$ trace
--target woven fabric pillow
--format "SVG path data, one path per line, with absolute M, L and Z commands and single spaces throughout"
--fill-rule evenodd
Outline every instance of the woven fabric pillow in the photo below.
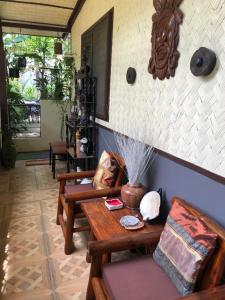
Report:
M 175 201 L 168 216 L 165 227 L 161 235 L 160 240 L 154 253 L 153 254 L 153 258 L 157 263 L 166 273 L 170 278 L 178 290 L 183 295 L 187 295 L 193 292 L 199 274 L 204 267 L 215 246 L 217 235 L 208 228 L 203 221 L 193 215 L 177 202 Z
M 114 186 L 119 167 L 117 162 L 110 154 L 105 151 L 104 151 L 101 156 L 97 170 L 93 180 L 93 186 L 97 189 L 103 189 L 108 188 Z

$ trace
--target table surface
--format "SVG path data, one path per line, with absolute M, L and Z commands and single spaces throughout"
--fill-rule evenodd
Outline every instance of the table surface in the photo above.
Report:
M 137 232 L 142 233 L 155 232 L 162 231 L 164 225 L 158 221 L 157 222 L 151 221 L 151 224 L 145 222 L 145 226 L 143 228 L 136 230 L 128 230 L 123 227 L 119 222 L 121 217 L 127 215 L 131 215 L 138 216 L 141 221 L 142 219 L 140 213 L 136 210 L 131 210 L 127 208 L 124 208 L 116 210 L 108 210 L 104 203 L 105 199 L 99 199 L 101 200 L 90 202 L 82 203 L 81 207 L 89 222 L 92 232 L 97 240 L 108 240 L 119 236 L 137 233 Z

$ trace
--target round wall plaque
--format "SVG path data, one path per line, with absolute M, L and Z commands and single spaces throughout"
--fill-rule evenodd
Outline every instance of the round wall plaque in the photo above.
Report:
M 206 76 L 210 74 L 213 70 L 216 64 L 216 57 L 215 53 L 211 50 L 207 48 L 203 47 L 201 47 L 194 53 L 191 59 L 190 66 L 191 71 L 193 75 L 198 76 Z
M 134 68 L 130 67 L 127 69 L 127 71 L 126 78 L 128 83 L 131 84 L 133 84 L 135 82 L 136 78 L 136 70 Z

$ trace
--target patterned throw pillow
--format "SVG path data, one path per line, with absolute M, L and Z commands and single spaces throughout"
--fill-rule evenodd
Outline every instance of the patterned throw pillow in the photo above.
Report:
M 108 188 L 114 186 L 115 181 L 117 176 L 118 170 L 119 167 L 117 162 L 110 154 L 105 151 L 104 151 L 101 156 L 97 170 L 93 180 L 93 184 L 96 189 L 103 189 Z
M 203 221 L 193 215 L 177 202 L 175 200 L 170 212 L 164 229 L 161 235 L 160 240 L 154 253 L 152 254 L 154 259 L 167 274 L 182 295 L 187 295 L 193 292 L 200 272 L 204 267 L 215 246 L 217 235 L 208 228 Z

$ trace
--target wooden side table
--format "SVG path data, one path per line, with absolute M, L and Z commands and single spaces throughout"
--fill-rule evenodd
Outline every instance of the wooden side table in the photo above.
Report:
M 89 222 L 90 228 L 91 228 L 90 241 L 95 239 L 99 241 L 105 240 L 109 240 L 115 238 L 126 235 L 131 235 L 138 232 L 141 234 L 145 233 L 154 232 L 160 232 L 163 230 L 164 224 L 158 222 L 150 224 L 146 223 L 144 227 L 140 229 L 136 230 L 128 230 L 123 227 L 120 223 L 120 218 L 126 215 L 131 215 L 138 216 L 140 220 L 142 219 L 140 213 L 136 210 L 131 210 L 127 208 L 124 208 L 116 210 L 111 210 L 113 211 L 108 210 L 104 203 L 105 199 L 101 199 L 97 201 L 82 203 L 81 206 L 82 209 Z M 89 257 L 87 254 L 87 261 L 89 261 Z

